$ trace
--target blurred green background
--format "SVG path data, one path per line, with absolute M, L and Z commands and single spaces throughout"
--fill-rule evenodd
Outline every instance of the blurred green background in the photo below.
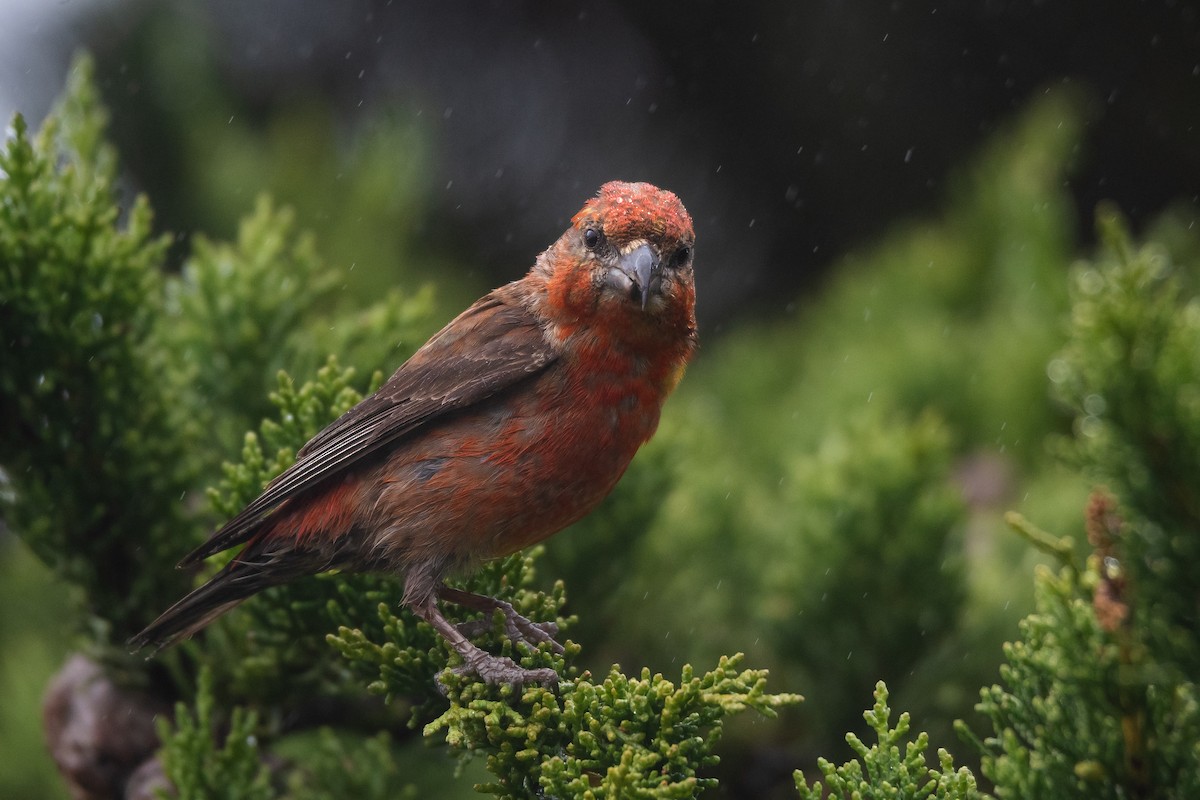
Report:
M 428 292 L 432 310 L 396 325 L 409 339 L 392 342 L 384 314 L 372 340 L 352 346 L 313 327 L 304 346 L 282 347 L 271 364 L 226 364 L 231 379 L 196 391 L 237 391 L 245 416 L 213 431 L 225 458 L 235 458 L 242 431 L 264 415 L 276 368 L 306 378 L 328 349 L 364 374 L 395 369 L 398 358 L 488 287 L 520 276 L 603 179 L 650 179 L 678 192 L 697 220 L 702 349 L 652 442 L 598 513 L 550 542 L 539 574 L 566 580 L 584 665 L 602 674 L 610 663 L 668 671 L 738 650 L 772 671 L 772 690 L 802 692 L 808 700 L 775 723 L 738 718 L 727 731 L 721 785 L 728 797 L 761 796 L 796 768 L 841 755 L 878 678 L 939 744 L 953 744 L 950 722 L 970 715 L 980 686 L 994 680 L 1003 642 L 1032 605 L 1032 552 L 1003 528 L 1002 513 L 1015 508 L 1053 532 L 1079 535 L 1089 482 L 1055 453 L 1071 419 L 1049 399 L 1055 353 L 1063 345 L 1069 265 L 1090 252 L 1094 203 L 1112 198 L 1138 229 L 1172 240 L 1195 225 L 1200 174 L 1198 20 L 1174 5 L 1126 5 L 1076 18 L 1070 5 L 984 4 L 971 11 L 920 4 L 833 3 L 801 10 L 785 3 L 695 4 L 685 13 L 621 3 L 581 6 L 502 2 L 483 8 L 418 4 L 86 3 L 57 20 L 16 4 L 9 13 L 56 46 L 4 74 L 5 101 L 36 119 L 63 84 L 63 68 L 74 47 L 92 49 L 128 196 L 145 191 L 171 244 L 168 268 L 234 237 L 262 194 L 294 212 L 292 233 L 312 232 L 313 257 L 331 269 L 319 306 L 364 314 L 388 291 Z M 0 798 L 66 796 L 40 743 L 39 696 L 72 645 L 71 597 L 7 529 L 0 532 Z M 410 768 L 436 786 L 447 772 L 443 760 L 417 747 Z M 318 281 L 306 253 L 291 253 L 298 281 Z M 421 796 L 470 795 L 468 779 Z

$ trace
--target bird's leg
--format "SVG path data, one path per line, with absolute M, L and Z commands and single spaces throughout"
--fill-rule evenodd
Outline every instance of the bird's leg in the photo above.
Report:
M 427 622 L 459 653 L 465 663 L 453 670 L 459 674 L 473 674 L 488 684 L 499 685 L 505 684 L 520 687 L 530 684 L 539 684 L 552 687 L 558 684 L 558 674 L 550 668 L 524 669 L 508 658 L 490 654 L 471 643 L 456 627 L 445 618 L 437 607 L 435 598 L 431 596 L 411 604 L 414 613 Z
M 442 585 L 437 590 L 438 596 L 442 599 L 489 615 L 486 619 L 464 622 L 457 626 L 458 631 L 466 636 L 473 636 L 490 629 L 491 623 L 490 615 L 499 609 L 505 617 L 505 632 L 508 638 L 515 643 L 522 642 L 534 648 L 543 643 L 548 643 L 555 654 L 562 654 L 565 650 L 553 637 L 558 631 L 557 625 L 552 622 L 535 623 L 518 613 L 512 605 L 505 601 L 487 596 L 452 588 Z

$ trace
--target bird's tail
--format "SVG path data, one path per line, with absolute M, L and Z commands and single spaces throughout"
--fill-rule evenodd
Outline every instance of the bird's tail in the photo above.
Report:
M 155 652 L 190 637 L 255 593 L 284 581 L 291 577 L 253 567 L 238 558 L 228 564 L 207 582 L 179 600 L 128 642 L 133 651 L 152 646 Z

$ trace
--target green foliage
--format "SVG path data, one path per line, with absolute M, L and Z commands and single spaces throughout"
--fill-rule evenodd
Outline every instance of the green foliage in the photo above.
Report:
M 1075 413 L 1076 457 L 1095 479 L 1108 485 L 1129 511 L 1130 534 L 1123 539 L 1123 565 L 1137 591 L 1137 604 L 1153 649 L 1162 657 L 1169 657 L 1185 674 L 1200 675 L 1200 487 L 1200 299 L 1193 294 L 1200 279 L 1200 237 L 1191 231 L 1189 247 L 1179 247 L 1174 260 L 1164 248 L 1154 243 L 1135 248 L 1113 210 L 1105 210 L 1100 217 L 1100 229 L 1107 245 L 1097 260 L 1076 270 L 1069 344 L 1049 369 L 1059 395 Z
M 275 408 L 274 418 L 263 419 L 258 433 L 245 433 L 241 463 L 226 462 L 222 467 L 223 478 L 218 486 L 210 489 L 209 498 L 216 512 L 224 518 L 234 515 L 260 494 L 269 482 L 294 462 L 296 453 L 312 436 L 362 399 L 364 395 L 351 386 L 356 371 L 352 368 L 340 369 L 336 357 L 331 356 L 313 378 L 298 388 L 287 373 L 280 371 L 276 377 L 276 386 L 268 399 Z M 376 373 L 371 384 L 377 387 L 381 377 Z
M 1065 564 L 1057 576 L 1045 569 L 1037 577 L 1037 612 L 1022 623 L 1020 640 L 1006 647 L 1001 683 L 983 691 L 978 709 L 990 719 L 994 734 L 980 743 L 984 774 L 995 782 L 999 797 L 1184 798 L 1200 794 L 1200 699 L 1194 679 L 1200 660 L 1200 623 L 1196 577 L 1200 567 L 1197 521 L 1200 421 L 1194 401 L 1200 381 L 1200 303 L 1186 296 L 1184 287 L 1195 283 L 1195 273 L 1179 272 L 1163 250 L 1154 246 L 1135 248 L 1111 212 L 1100 217 L 1107 247 L 1096 260 L 1077 269 L 1069 344 L 1048 371 L 1060 395 L 1076 413 L 1073 457 L 1095 477 L 1107 481 L 1121 504 L 1098 493 L 1087 511 L 1090 555 L 1083 564 L 1069 539 L 1025 530 Z M 1190 248 L 1175 249 L 1194 265 L 1200 252 L 1200 240 L 1192 233 Z
M 1037 612 L 1021 622 L 1020 640 L 1005 646 L 1006 663 L 1001 669 L 1002 683 L 983 690 L 978 708 L 989 720 L 996 734 L 981 742 L 984 774 L 995 783 L 998 797 L 1113 798 L 1132 797 L 1193 798 L 1200 789 L 1200 700 L 1194 683 L 1181 680 L 1128 632 L 1107 632 L 1099 624 L 1092 598 L 1101 578 L 1094 566 L 1081 574 L 1068 566 L 1056 575 L 1046 568 L 1038 573 Z
M 311 237 L 296 231 L 292 213 L 262 199 L 232 245 L 200 239 L 180 278 L 164 280 L 160 272 L 167 239 L 150 236 L 150 208 L 140 197 L 122 222 L 114 184 L 117 160 L 102 138 L 106 118 L 92 85 L 90 61 L 77 64 L 65 98 L 34 140 L 19 117 L 0 157 L 0 188 L 7 200 L 0 208 L 0 334 L 11 344 L 0 367 L 0 460 L 11 488 L 6 518 L 36 552 L 81 592 L 101 640 L 122 641 L 182 590 L 181 575 L 161 567 L 179 559 L 182 542 L 198 540 L 201 528 L 180 501 L 204 469 L 219 462 L 220 448 L 264 416 L 265 381 L 283 362 L 315 370 L 330 348 L 372 364 L 399 364 L 427 330 L 433 300 L 429 289 L 410 295 L 393 290 L 369 311 L 338 314 L 328 306 L 339 275 L 319 260 Z
M 4 757 L 0 759 L 0 796 L 15 798 L 68 798 L 67 792 L 47 754 L 44 740 L 38 729 L 41 718 L 41 700 L 46 688 L 46 677 L 60 666 L 69 649 L 69 642 L 63 636 L 47 636 L 47 631 L 62 630 L 66 621 L 71 619 L 69 601 L 60 593 L 48 592 L 47 588 L 59 585 L 52 572 L 15 538 L 0 533 L 0 609 L 19 613 L 0 613 L 0 696 L 5 700 L 0 706 L 0 739 L 4 744 Z
M 5 520 L 67 584 L 78 588 L 99 639 L 122 641 L 182 587 L 178 576 L 158 568 L 170 558 L 172 534 L 187 527 L 178 502 L 193 475 L 194 463 L 166 368 L 168 357 L 158 342 L 162 309 L 160 268 L 166 241 L 152 236 L 150 207 L 139 197 L 122 219 L 117 202 L 114 153 L 102 138 L 106 119 L 92 86 L 90 60 L 77 60 L 65 98 L 33 139 L 19 115 L 0 154 L 0 338 L 6 347 L 0 365 L 0 463 L 9 488 L 3 499 Z
M 720 736 L 723 717 L 749 708 L 772 717 L 777 706 L 800 701 L 797 695 L 765 693 L 766 671 L 737 669 L 744 657 L 722 658 L 716 669 L 698 677 L 686 666 L 677 685 L 644 668 L 638 678 L 627 677 L 615 665 L 601 684 L 567 664 L 579 655 L 579 646 L 567 641 L 565 655 L 554 655 L 546 645 L 534 651 L 505 640 L 499 613 L 485 645 L 529 669 L 551 667 L 565 679 L 557 692 L 536 686 L 524 689 L 490 686 L 447 670 L 461 660 L 427 624 L 380 603 L 377 625 L 342 629 L 328 639 L 359 672 L 375 677 L 367 688 L 390 699 L 425 694 L 427 701 L 414 707 L 412 724 L 434 712 L 444 702 L 427 694 L 436 679 L 451 706 L 424 727 L 426 738 L 440 737 L 466 757 L 484 757 L 495 782 L 477 786 L 478 791 L 514 798 L 537 796 L 582 797 L 690 797 L 717 782 L 698 773 L 718 762 L 712 750 Z M 549 594 L 531 590 L 537 547 L 528 555 L 517 554 L 490 565 L 464 584 L 468 590 L 506 599 L 529 620 L 556 622 L 560 630 L 571 622 L 560 615 L 565 599 L 560 581 Z
M 289 777 L 287 797 L 291 800 L 373 800 L 412 800 L 418 796 L 416 789 L 403 780 L 393 756 L 391 740 L 386 732 L 364 740 L 348 741 L 335 735 L 329 728 L 323 728 L 319 733 L 319 745 Z
M 116 156 L 102 139 L 106 116 L 92 84 L 90 61 L 79 60 L 64 99 L 34 138 L 18 116 L 0 156 L 0 333 L 8 344 L 0 366 L 0 495 L 5 523 L 58 573 L 58 587 L 70 587 L 86 605 L 90 631 L 123 679 L 192 696 L 199 665 L 212 664 L 221 702 L 239 699 L 259 705 L 267 733 L 278 732 L 295 698 L 357 689 L 322 638 L 353 613 L 371 614 L 382 596 L 399 597 L 396 580 L 314 581 L 261 604 L 204 644 L 191 643 L 144 665 L 124 657 L 123 640 L 186 590 L 185 575 L 170 568 L 208 528 L 208 515 L 187 497 L 222 455 L 222 438 L 259 420 L 264 377 L 279 358 L 315 370 L 329 347 L 373 366 L 398 364 L 429 330 L 432 292 L 388 292 L 366 311 L 337 312 L 330 288 L 338 279 L 317 257 L 311 238 L 296 230 L 290 213 L 262 200 L 232 246 L 201 239 L 181 278 L 162 277 L 166 239 L 150 236 L 150 208 L 141 197 L 122 215 L 115 186 Z M 361 396 L 350 387 L 351 375 L 330 364 L 304 389 L 283 381 L 275 398 L 280 422 L 265 423 L 261 436 L 247 440 L 244 464 L 229 471 L 222 502 L 241 505 L 290 460 L 299 444 Z M 1 629 L 7 654 L 30 654 L 10 631 Z M 256 638 L 245 635 L 255 620 L 263 626 Z M 6 710 L 26 712 L 26 703 L 5 705 Z M 377 713 L 368 724 L 392 724 Z
M 217 716 L 215 711 L 211 672 L 203 670 L 200 674 L 194 702 L 194 713 L 182 702 L 176 704 L 174 726 L 164 720 L 159 723 L 159 735 L 163 743 L 161 762 L 165 774 L 175 788 L 179 800 L 269 800 L 273 795 L 268 772 L 261 762 L 259 748 L 255 735 L 257 718 L 254 712 L 238 707 L 233 708 L 228 718 L 228 732 L 219 746 L 215 740 Z
M 207 403 L 209 414 L 204 423 L 238 435 L 267 415 L 267 382 L 294 354 L 289 346 L 296 330 L 330 292 L 335 277 L 318 258 L 312 236 L 297 232 L 292 211 L 275 209 L 268 198 L 261 196 L 252 215 L 241 223 L 236 243 L 217 243 L 199 235 L 192 238 L 193 251 L 179 280 L 171 283 L 171 307 L 180 324 L 173 327 L 177 351 L 191 373 L 188 386 Z M 232 435 L 226 432 L 219 440 L 229 441 Z
M 830 423 L 850 411 L 878 404 L 915 416 L 932 407 L 946 420 L 961 451 L 985 448 L 1008 453 L 1027 465 L 1041 460 L 1043 434 L 1061 426 L 1061 417 L 1045 398 L 1045 364 L 1062 343 L 1059 316 L 1068 307 L 1062 269 L 1072 258 L 1073 203 L 1061 186 L 1079 139 L 1083 113 L 1076 97 L 1052 92 L 1031 107 L 957 174 L 941 214 L 900 226 L 869 248 L 849 254 L 832 274 L 829 285 L 809 304 L 788 310 L 795 317 L 731 330 L 698 364 L 679 389 L 688 405 L 703 403 L 724 420 L 727 436 L 749 446 L 737 449 L 760 459 L 816 445 Z
M 813 453 L 795 457 L 780 486 L 793 500 L 786 508 L 772 511 L 791 523 L 792 537 L 774 543 L 775 558 L 759 566 L 765 601 L 758 612 L 770 615 L 769 629 L 778 652 L 807 666 L 811 683 L 820 680 L 830 696 L 812 706 L 822 720 L 852 723 L 833 702 L 877 678 L 898 679 L 908 675 L 923 655 L 955 630 L 965 597 L 964 562 L 961 552 L 965 513 L 959 490 L 950 483 L 951 444 L 946 426 L 930 414 L 910 424 L 889 415 L 863 413 L 844 430 L 832 430 Z M 796 564 L 823 564 L 825 569 L 797 582 Z
M 766 694 L 764 670 L 737 670 L 743 658 L 740 654 L 722 658 L 714 670 L 697 677 L 690 666 L 684 666 L 678 685 L 644 668 L 638 678 L 627 677 L 615 665 L 601 684 L 582 677 L 563 684 L 557 692 L 533 686 L 518 697 L 509 687 L 498 688 L 450 677 L 445 681 L 451 708 L 424 729 L 427 737 L 444 735 L 447 743 L 472 755 L 484 755 L 495 782 L 476 787 L 479 791 L 509 798 L 540 796 L 591 798 L 613 797 L 688 798 L 717 782 L 698 773 L 719 761 L 712 753 L 725 716 L 750 708 L 771 717 L 779 705 L 800 701 L 798 696 Z
M 938 767 L 929 768 L 926 758 L 929 742 L 928 734 L 920 732 L 914 741 L 909 739 L 910 719 L 907 712 L 901 714 L 895 728 L 890 727 L 892 709 L 888 705 L 888 690 L 881 680 L 874 689 L 875 705 L 862 715 L 877 738 L 877 743 L 868 748 L 853 732 L 845 738 L 857 757 L 839 767 L 821 757 L 818 763 L 827 785 L 826 790 L 818 780 L 810 787 L 802 773 L 797 769 L 794 778 L 801 800 L 821 800 L 826 796 L 848 800 L 920 800 L 924 798 L 938 798 L 946 800 L 973 800 L 982 796 L 977 790 L 974 776 L 964 767 L 955 770 L 952 756 L 944 749 L 938 749 Z
M 192 394 L 191 405 L 203 412 L 202 424 L 222 444 L 230 444 L 272 412 L 278 401 L 267 402 L 273 376 L 285 367 L 294 372 L 307 373 L 316 370 L 329 353 L 338 353 L 355 363 L 398 366 L 426 332 L 433 302 L 430 286 L 410 296 L 393 288 L 366 312 L 337 313 L 337 293 L 346 275 L 326 265 L 317 252 L 314 236 L 298 229 L 292 209 L 277 209 L 265 195 L 257 201 L 254 211 L 240 225 L 235 243 L 215 242 L 197 234 L 180 279 L 168 283 L 171 344 L 188 373 L 186 384 Z M 329 421 L 322 419 L 309 436 Z
M 435 158 L 430 120 L 375 99 L 349 113 L 323 105 L 300 91 L 275 94 L 253 113 L 229 97 L 223 84 L 226 74 L 211 40 L 214 35 L 179 3 L 164 3 L 148 8 L 140 20 L 152 30 L 136 53 L 127 53 L 130 71 L 144 75 L 136 100 L 123 109 L 127 121 L 161 132 L 155 174 L 168 176 L 172 191 L 163 191 L 163 217 L 183 230 L 199 229 L 229 238 L 238 228 L 249 200 L 262 193 L 289 200 L 300 226 L 315 233 L 326 261 L 340 270 L 337 290 L 353 307 L 373 304 L 393 286 L 416 286 L 437 274 L 441 311 L 449 313 L 472 299 L 477 286 L 464 295 L 459 285 L 463 271 L 423 245 L 429 198 L 439 187 L 432 186 L 430 165 Z M 144 162 L 157 154 L 140 154 Z M 114 92 L 114 103 L 126 100 Z

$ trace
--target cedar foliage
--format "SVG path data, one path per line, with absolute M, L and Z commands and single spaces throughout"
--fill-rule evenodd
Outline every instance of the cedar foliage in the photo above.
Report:
M 87 59 L 78 61 L 63 101 L 35 136 L 18 116 L 0 153 L 0 501 L 7 526 L 68 586 L 80 620 L 78 642 L 119 680 L 179 703 L 158 758 L 182 797 L 427 797 L 451 770 L 417 742 L 451 752 L 482 790 L 499 796 L 690 797 L 751 769 L 754 730 L 726 719 L 747 708 L 769 717 L 798 696 L 765 692 L 766 671 L 746 668 L 729 641 L 814 698 L 769 734 L 803 755 L 849 728 L 850 761 L 796 756 L 802 769 L 817 763 L 827 790 L 848 797 L 978 797 L 974 775 L 951 756 L 943 733 L 969 690 L 1000 677 L 980 695 L 978 720 L 956 726 L 998 797 L 1187 797 L 1200 793 L 1200 716 L 1192 677 L 1200 666 L 1198 530 L 1200 338 L 1196 232 L 1170 216 L 1136 245 L 1111 209 L 1100 212 L 1104 246 L 1066 281 L 1072 219 L 1061 185 L 1083 118 L 1074 99 L 1052 94 L 1001 136 L 955 184 L 946 214 L 905 226 L 848 266 L 797 319 L 738 329 L 703 354 L 652 442 L 604 508 L 546 547 L 495 562 L 465 583 L 599 646 L 600 657 L 651 667 L 589 669 L 576 642 L 561 656 L 513 647 L 482 620 L 481 644 L 564 677 L 560 692 L 486 687 L 451 673 L 456 658 L 427 626 L 395 607 L 400 581 L 382 576 L 323 576 L 263 593 L 192 641 L 147 663 L 123 653 L 123 639 L 221 562 L 217 557 L 193 575 L 169 567 L 290 463 L 298 446 L 382 380 L 437 324 L 431 287 L 372 293 L 374 304 L 357 308 L 292 212 L 262 197 L 229 243 L 198 237 L 178 276 L 164 272 L 166 239 L 154 236 L 146 200 L 123 201 Z M 1058 563 L 1037 570 L 1032 612 L 1001 651 L 1020 551 L 998 539 L 999 505 L 1021 495 L 1023 511 L 1058 535 L 1013 516 L 1014 526 Z M 963 468 L 982 456 L 1007 466 L 1013 485 L 998 501 L 963 497 Z M 380 175 L 355 160 L 345 197 L 378 198 Z M 907 713 L 893 726 L 883 678 L 934 732 L 911 735 Z M 858 727 L 851 709 L 873 684 L 876 702 Z M 990 559 L 971 560 L 970 538 L 991 541 Z M 824 791 L 798 773 L 793 783 L 806 798 Z M 1082 513 L 1082 485 L 1107 485 Z

